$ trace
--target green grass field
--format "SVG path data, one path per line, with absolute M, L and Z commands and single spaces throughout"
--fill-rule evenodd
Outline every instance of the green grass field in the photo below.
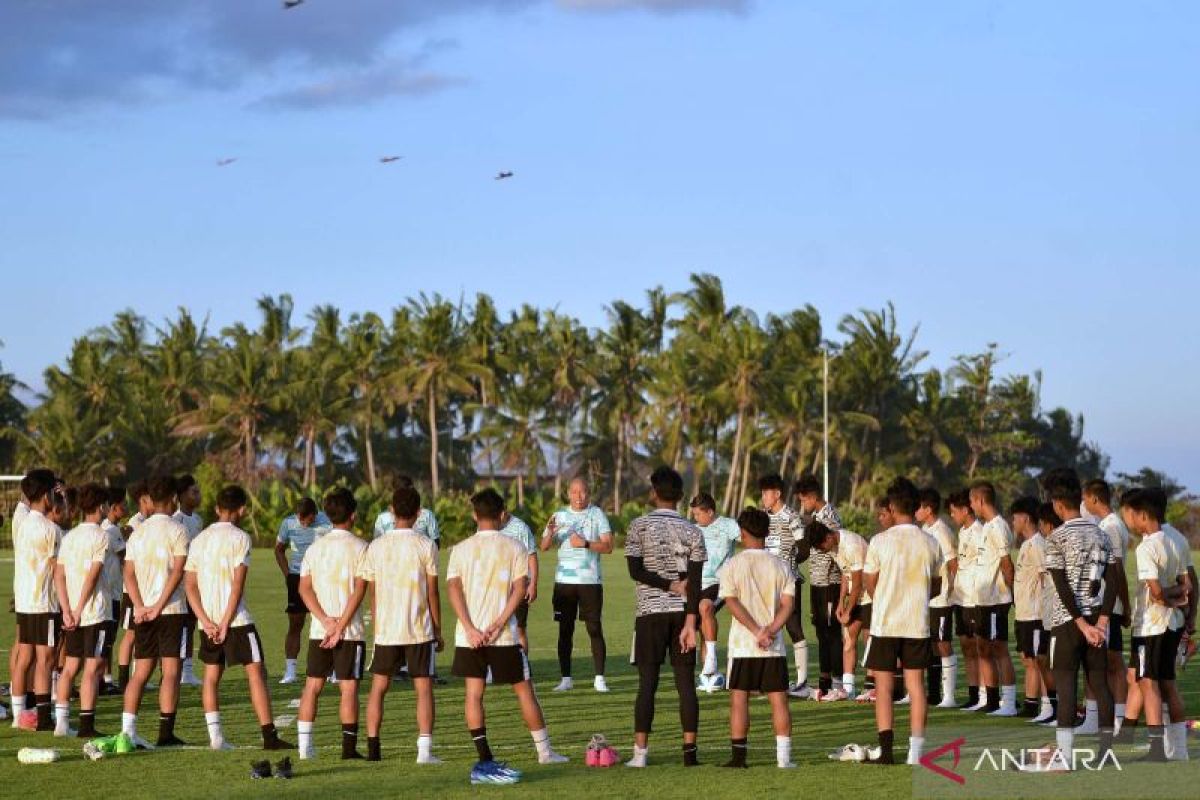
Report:
M 846 742 L 874 743 L 873 710 L 868 706 L 793 701 L 794 755 L 798 770 L 775 770 L 773 739 L 766 702 L 752 704 L 751 770 L 729 771 L 715 768 L 728 758 L 728 700 L 726 694 L 701 695 L 701 768 L 687 770 L 680 765 L 678 719 L 668 671 L 661 690 L 648 770 L 584 768 L 583 750 L 592 733 L 605 733 L 624 757 L 630 752 L 636 675 L 627 661 L 632 627 L 633 588 L 619 556 L 608 557 L 605 614 L 610 695 L 593 693 L 586 633 L 578 626 L 575 667 L 578 689 L 565 695 L 549 692 L 558 679 L 550 604 L 553 558 L 544 560 L 539 600 L 530 615 L 533 671 L 555 747 L 573 759 L 571 765 L 540 767 L 509 689 L 491 686 L 487 697 L 489 737 L 497 756 L 526 771 L 519 787 L 470 787 L 467 776 L 476 756 L 462 721 L 462 683 L 454 678 L 438 691 L 435 749 L 446 764 L 439 767 L 416 767 L 412 693 L 406 684 L 396 684 L 388 699 L 382 763 L 341 762 L 335 693 L 325 692 L 316 729 L 319 759 L 297 764 L 293 781 L 250 781 L 248 763 L 261 757 L 257 724 L 250 709 L 242 671 L 230 669 L 225 678 L 222 709 L 226 737 L 242 749 L 227 753 L 209 752 L 198 689 L 183 688 L 177 733 L 192 745 L 188 749 L 118 756 L 91 763 L 82 758 L 80 740 L 60 740 L 0 727 L 0 785 L 3 797 L 115 797 L 356 796 L 458 797 L 482 791 L 518 793 L 526 797 L 600 795 L 623 797 L 749 797 L 769 791 L 822 798 L 922 796 L 1149 797 L 1154 780 L 1171 780 L 1166 792 L 1193 797 L 1200 770 L 1193 764 L 1127 765 L 1122 773 L 1061 776 L 1006 774 L 961 787 L 945 781 L 931 789 L 908 767 L 885 768 L 830 762 L 827 751 Z M 257 550 L 249 579 L 248 602 L 268 649 L 268 666 L 277 677 L 282 671 L 284 585 L 269 550 Z M 1053 739 L 1052 732 L 1032 732 L 1025 720 L 989 720 L 950 709 L 931 714 L 928 750 L 958 735 L 971 739 L 998 732 L 1024 737 L 1030 747 Z M 48 766 L 20 766 L 15 753 L 23 746 L 59 747 L 63 760 Z M 120 698 L 101 698 L 96 725 L 106 733 L 119 731 Z M 281 686 L 271 683 L 275 715 L 295 716 L 288 702 L 299 698 L 300 684 Z M 1193 717 L 1200 700 L 1200 664 L 1194 664 L 1181 681 Z M 151 692 L 143 703 L 140 728 L 151 739 L 156 729 L 156 695 Z M 0 615 L 4 681 L 13 629 L 12 615 Z M 0 552 L 0 586 L 11 587 L 11 552 Z M 907 713 L 897 715 L 897 754 L 902 756 L 907 739 Z M 439 670 L 449 676 L 450 649 L 439 657 Z M 280 730 L 285 738 L 296 741 L 294 721 Z M 974 760 L 964 754 L 963 771 Z M 1124 761 L 1138 754 L 1121 752 Z

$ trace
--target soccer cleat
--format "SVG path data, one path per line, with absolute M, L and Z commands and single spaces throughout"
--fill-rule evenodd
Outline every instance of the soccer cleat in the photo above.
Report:
M 867 759 L 867 750 L 858 744 L 851 743 L 835 749 L 828 754 L 829 759 L 841 762 L 861 762 Z
M 521 772 L 507 767 L 503 762 L 489 761 L 480 761 L 475 764 L 470 773 L 470 783 L 475 784 L 509 785 L 519 782 L 521 777 Z
M 810 699 L 813 695 L 813 691 L 806 683 L 794 683 L 790 684 L 787 693 L 791 697 L 801 699 Z
M 156 746 L 161 748 L 174 747 L 185 747 L 187 742 L 172 734 L 171 736 L 165 737 L 161 737 L 156 741 Z
M 594 691 L 602 693 L 607 693 L 610 691 L 603 675 L 597 675 L 594 679 Z
M 726 678 L 722 673 L 717 672 L 709 675 L 702 675 L 700 679 L 698 688 L 710 694 L 724 689 L 726 685 Z
M 293 769 L 290 757 L 285 757 L 275 764 L 274 778 L 289 780 L 293 777 Z
M 53 737 L 60 738 L 71 737 L 73 738 L 78 736 L 78 731 L 69 727 L 61 728 L 56 727 L 53 733 Z
M 797 764 L 793 762 L 789 762 L 785 763 L 777 763 L 777 769 L 793 769 L 797 768 Z
M 567 757 L 557 753 L 552 750 L 550 750 L 544 754 L 539 754 L 538 758 L 539 764 L 546 765 L 567 763 L 570 759 Z
M 250 776 L 253 779 L 268 779 L 272 777 L 272 770 L 269 761 L 262 760 L 257 762 L 252 762 Z
M 417 756 L 416 763 L 420 765 L 440 765 L 443 763 L 441 759 L 431 753 Z
M 236 747 L 222 738 L 215 741 L 210 742 L 209 749 L 216 751 L 231 751 L 236 749 Z
M 102 759 L 105 754 L 103 750 L 93 742 L 89 741 L 82 748 L 84 756 L 89 760 L 94 761 Z
M 731 759 L 731 760 L 721 765 L 722 768 L 737 769 L 748 769 L 748 764 L 744 763 L 739 763 Z
M 298 753 L 300 760 L 314 760 L 316 757 L 316 752 L 314 747 L 311 744 L 308 748 L 303 747 L 299 748 L 299 753 Z
M 823 702 L 832 702 L 843 701 L 849 699 L 848 693 L 843 689 L 835 687 L 821 696 L 820 701 Z
M 861 703 L 871 703 L 876 702 L 876 690 L 873 688 L 867 689 L 857 695 L 854 702 Z
M 911 702 L 911 698 L 907 694 L 901 698 L 894 701 L 894 705 L 900 706 L 909 705 Z
M 1057 711 L 1051 707 L 1039 712 L 1039 715 L 1030 720 L 1030 724 L 1042 724 L 1054 720 L 1056 717 Z
M 953 697 L 946 696 L 939 703 L 934 706 L 935 708 L 954 709 L 959 707 Z
M 972 713 L 982 711 L 986 708 L 987 702 L 986 697 L 982 697 L 975 705 L 961 707 L 961 711 Z
M 283 685 L 296 683 L 298 677 L 294 674 L 286 674 L 280 679 L 279 684 Z
M 271 751 L 284 750 L 292 750 L 296 749 L 296 744 L 280 738 L 276 734 L 276 737 L 263 745 L 263 749 Z
M 559 683 L 554 687 L 552 691 L 559 692 L 569 691 L 573 689 L 573 680 L 569 677 L 563 677 Z M 486 763 L 485 761 L 480 763 Z
M 16 715 L 12 727 L 27 731 L 36 731 L 38 726 L 37 711 L 31 709 L 23 711 Z
M 180 684 L 184 686 L 197 687 L 204 685 L 202 681 L 192 673 L 188 673 L 180 677 Z
M 1082 724 L 1078 725 L 1074 728 L 1075 735 L 1095 735 L 1099 733 L 1098 717 L 1093 717 L 1089 722 L 1086 718 Z
M 989 716 L 996 717 L 1014 717 L 1018 716 L 1018 710 L 1014 707 L 1005 705 L 1001 705 L 999 709 L 988 713 Z

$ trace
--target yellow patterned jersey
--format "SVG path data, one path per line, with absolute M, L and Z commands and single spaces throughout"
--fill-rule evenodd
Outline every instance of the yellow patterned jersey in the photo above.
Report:
M 374 598 L 374 644 L 388 646 L 418 644 L 435 639 L 428 594 L 428 578 L 438 576 L 437 549 L 434 541 L 410 529 L 392 529 L 375 539 L 369 546 L 364 564 L 363 577 L 372 583 Z
M 195 574 L 202 605 L 205 613 L 214 624 L 220 625 L 228 609 L 233 590 L 236 570 L 242 566 L 249 567 L 252 542 L 249 535 L 230 522 L 218 522 L 201 531 L 191 542 L 184 570 Z M 252 624 L 253 620 L 245 605 L 244 591 L 231 620 L 230 627 L 239 627 Z
M 447 572 L 447 580 L 460 580 L 471 621 L 477 629 L 483 630 L 493 624 L 501 615 L 507 604 L 513 585 L 528 576 L 528 553 L 525 547 L 513 539 L 495 530 L 478 532 L 454 547 L 451 552 Z M 517 628 L 515 613 L 509 619 L 492 646 L 511 646 L 517 644 Z M 471 647 L 461 622 L 456 623 L 455 642 L 457 647 Z
M 794 596 L 796 581 L 789 566 L 781 559 L 764 549 L 745 549 L 730 558 L 719 572 L 719 596 L 723 598 L 736 598 L 756 622 L 765 626 L 773 620 L 779 608 L 783 596 Z M 763 658 L 786 657 L 786 652 L 782 630 L 778 632 L 767 649 L 758 648 L 756 634 L 731 617 L 728 650 L 731 658 Z

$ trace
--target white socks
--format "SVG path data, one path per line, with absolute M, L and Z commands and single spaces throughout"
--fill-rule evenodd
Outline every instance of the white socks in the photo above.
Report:
M 1062 757 L 1069 765 L 1071 762 L 1074 740 L 1074 730 L 1069 727 L 1056 727 L 1056 743 L 1058 751 L 1062 754 Z
M 644 748 L 640 748 L 635 744 L 633 748 L 634 754 L 632 758 L 626 762 L 626 767 L 643 768 L 647 765 L 648 751 L 648 747 Z
M 1016 685 L 1006 685 L 1001 687 L 1001 704 L 1002 708 L 1011 709 L 1016 709 Z
M 56 726 L 55 735 L 60 736 L 65 736 L 69 730 L 69 712 L 70 708 L 69 704 L 64 704 L 56 703 L 54 707 L 54 713 Z
M 220 711 L 205 712 L 205 719 L 211 746 L 216 747 L 223 743 L 224 739 L 220 719 Z
M 1187 734 L 1186 722 L 1173 722 L 1166 726 L 1164 741 L 1164 751 L 1169 760 L 1188 761 L 1189 757 L 1187 742 Z
M 531 731 L 531 735 L 535 746 L 536 751 L 539 757 L 543 757 L 547 755 L 551 752 L 551 747 L 547 729 L 543 728 L 535 731 Z
M 418 760 L 427 759 L 432 755 L 432 747 L 433 741 L 432 734 L 420 734 L 417 741 Z
M 298 745 L 299 755 L 300 759 L 309 759 L 314 757 L 314 753 L 312 741 L 313 721 L 298 721 L 297 726 L 299 741 Z
M 797 677 L 797 685 L 806 685 L 808 669 L 808 645 L 807 640 L 793 643 L 793 649 L 796 663 Z
M 918 765 L 923 754 L 924 736 L 910 735 L 909 748 L 906 764 L 911 765 Z
M 717 645 L 716 641 L 705 641 L 705 656 L 702 670 L 702 674 L 707 675 L 713 675 L 717 670 Z
M 855 674 L 852 672 L 847 672 L 842 675 L 842 687 L 843 689 L 849 697 L 853 697 L 855 693 Z
M 789 768 L 793 765 L 791 761 L 791 736 L 780 736 L 776 735 L 776 744 L 777 766 L 781 768 Z
M 296 673 L 297 659 L 285 659 L 285 675 L 291 677 L 295 677 Z
M 134 713 L 122 712 L 121 721 L 121 730 L 133 740 L 137 735 L 137 730 L 136 725 L 137 715 Z
M 25 694 L 20 694 L 12 693 L 11 698 L 12 723 L 11 727 L 18 728 L 18 720 L 20 716 L 25 710 Z
M 1089 726 L 1098 725 L 1098 701 L 1089 699 L 1085 701 L 1085 719 L 1084 724 Z

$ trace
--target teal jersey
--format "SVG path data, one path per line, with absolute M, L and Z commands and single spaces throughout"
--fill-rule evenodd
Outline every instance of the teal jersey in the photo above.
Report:
M 599 553 L 590 549 L 573 547 L 568 540 L 573 532 L 589 542 L 598 542 L 602 536 L 612 534 L 607 517 L 601 509 L 595 506 L 589 506 L 581 511 L 574 511 L 570 507 L 555 512 L 554 517 L 558 527 L 554 540 L 560 545 L 555 575 L 555 583 L 582 585 L 596 585 L 602 583 L 602 577 Z
M 707 556 L 702 573 L 702 589 L 719 584 L 718 572 L 733 554 L 735 544 L 740 540 L 740 528 L 734 519 L 727 517 L 717 517 L 709 526 L 699 526 L 703 535 Z
M 296 515 L 289 515 L 281 523 L 277 537 L 277 542 L 287 545 L 289 564 L 289 573 L 298 575 L 303 557 L 313 542 L 332 528 L 332 524 L 324 512 L 318 511 L 316 518 L 312 527 L 305 527 L 301 525 Z
M 535 541 L 531 530 L 525 522 L 516 516 L 510 516 L 508 523 L 501 529 L 501 533 L 517 541 L 530 553 L 537 553 L 537 545 Z
M 429 509 L 421 508 L 412 529 L 437 543 L 440 537 L 440 529 L 435 515 Z M 374 540 L 396 527 L 394 517 L 390 510 L 385 510 L 378 515 L 375 521 L 373 531 Z

